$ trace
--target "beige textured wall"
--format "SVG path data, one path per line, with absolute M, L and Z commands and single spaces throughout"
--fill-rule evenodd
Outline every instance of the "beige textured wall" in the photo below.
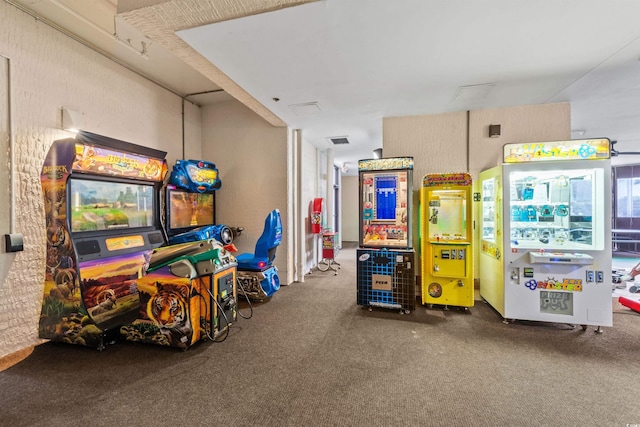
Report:
M 256 242 L 264 228 L 264 221 L 268 213 L 275 208 L 279 208 L 283 224 L 283 234 L 287 232 L 288 208 L 287 200 L 288 194 L 287 170 L 288 156 L 288 129 L 284 127 L 274 127 L 238 101 L 233 100 L 205 106 L 202 110 L 203 159 L 216 163 L 219 170 L 222 186 L 216 196 L 216 218 L 218 223 L 244 227 L 243 233 L 235 243 L 240 252 L 254 252 Z M 279 271 L 281 284 L 287 284 L 288 269 L 287 257 L 291 255 L 288 246 L 288 236 L 284 235 L 282 241 L 277 251 L 275 263 Z
M 383 157 L 395 157 L 410 156 L 414 157 L 414 178 L 413 187 L 415 191 L 420 188 L 422 178 L 426 173 L 455 172 L 466 171 L 467 143 L 466 145 L 467 129 L 466 111 L 445 114 L 383 118 Z
M 472 111 L 470 115 L 470 131 L 469 135 L 470 147 L 470 169 L 473 179 L 477 178 L 479 172 L 502 163 L 502 148 L 505 144 L 510 143 L 567 140 L 571 139 L 571 116 L 569 103 L 556 103 L 550 104 L 520 106 L 504 108 Z M 488 133 L 488 127 L 492 124 L 501 124 L 501 135 L 496 138 L 489 138 Z
M 63 106 L 84 113 L 86 130 L 111 137 L 166 151 L 169 163 L 182 156 L 182 110 L 180 98 L 118 65 L 18 10 L 4 2 L 0 2 L 0 54 L 11 59 L 11 86 L 13 125 L 15 146 L 16 194 L 16 231 L 24 234 L 25 251 L 13 254 L 0 253 L 0 357 L 39 343 L 37 327 L 42 297 L 45 266 L 45 222 L 39 176 L 43 160 L 52 141 L 70 134 L 59 130 L 59 108 Z M 187 107 L 189 125 L 198 128 L 200 120 L 199 108 Z M 7 228 L 7 217 L 2 217 L 0 221 L 3 230 Z M 188 133 L 198 139 L 197 132 Z

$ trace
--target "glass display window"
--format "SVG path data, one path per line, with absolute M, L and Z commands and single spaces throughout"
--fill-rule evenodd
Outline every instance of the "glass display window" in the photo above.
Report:
M 570 169 L 568 170 L 512 171 L 509 175 L 509 208 L 511 248 L 536 249 L 588 250 L 600 250 L 604 239 L 604 220 L 601 207 L 597 206 L 598 193 L 603 191 L 603 169 Z
M 449 240 L 467 241 L 467 190 L 434 189 L 429 191 L 429 202 L 428 225 L 428 232 L 429 240 L 434 241 Z
M 495 244 L 496 239 L 495 235 L 496 231 L 496 191 L 497 191 L 495 178 L 489 178 L 482 182 L 481 204 L 482 208 L 482 239 Z
M 361 244 L 369 246 L 384 246 L 407 247 L 409 239 L 408 216 L 409 199 L 410 195 L 408 185 L 408 171 L 367 172 L 361 174 L 361 201 L 362 217 Z

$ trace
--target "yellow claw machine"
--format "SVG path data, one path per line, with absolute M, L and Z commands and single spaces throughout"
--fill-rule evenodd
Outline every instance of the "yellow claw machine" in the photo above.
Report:
M 610 140 L 594 139 L 512 144 L 504 145 L 504 164 L 479 173 L 482 207 L 479 264 L 481 297 L 503 316 L 505 322 L 521 320 L 576 324 L 586 331 L 587 325 L 596 326 L 596 332 L 602 332 L 601 326 L 612 326 L 611 269 L 611 193 Z
M 468 173 L 448 173 L 444 174 L 428 174 L 423 177 L 420 195 L 421 211 L 422 295 L 422 304 L 464 307 L 465 311 L 474 305 L 474 282 L 472 261 L 473 257 L 472 208 L 471 198 L 472 190 L 472 179 Z

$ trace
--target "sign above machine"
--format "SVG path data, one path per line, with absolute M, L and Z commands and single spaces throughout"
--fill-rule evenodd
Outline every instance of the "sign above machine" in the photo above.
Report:
M 587 160 L 609 159 L 611 144 L 609 138 L 603 138 L 599 139 L 591 139 L 559 141 L 527 143 L 513 143 L 504 145 L 504 163 L 523 163 L 537 161 Z
M 422 186 L 426 187 L 448 185 L 471 186 L 472 182 L 470 174 L 466 173 L 443 173 L 441 174 L 428 174 L 423 177 L 423 181 Z
M 86 172 L 117 177 L 124 177 L 154 181 L 162 181 L 166 172 L 166 165 L 163 159 L 156 159 L 141 155 L 102 147 L 77 143 L 75 147 L 76 156 L 72 165 L 72 171 Z
M 400 169 L 413 169 L 413 157 L 400 157 L 398 158 L 388 158 L 374 159 L 360 160 L 358 163 L 358 170 L 361 171 L 393 170 Z
M 222 184 L 219 176 L 219 172 L 214 163 L 201 160 L 178 160 L 173 167 L 169 180 L 169 184 L 179 188 L 185 189 L 189 191 L 200 193 L 209 192 L 220 189 Z

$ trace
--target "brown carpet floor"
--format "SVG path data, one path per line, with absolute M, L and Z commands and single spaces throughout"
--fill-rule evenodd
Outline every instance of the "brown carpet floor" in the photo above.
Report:
M 254 306 L 252 319 L 238 318 L 224 343 L 201 342 L 186 351 L 121 341 L 101 352 L 91 348 L 49 343 L 38 346 L 25 359 L 0 372 L 0 426 L 210 426 L 214 425 L 261 426 L 622 426 L 640 424 L 640 403 L 637 398 L 640 375 L 640 315 L 614 302 L 614 326 L 599 334 L 562 324 L 522 322 L 507 325 L 491 307 L 479 300 L 470 311 L 429 309 L 420 305 L 409 315 L 382 309 L 367 310 L 356 305 L 355 248 L 343 249 L 336 259 L 343 265 L 339 273 L 313 271 L 303 282 L 283 287 L 268 301 Z

